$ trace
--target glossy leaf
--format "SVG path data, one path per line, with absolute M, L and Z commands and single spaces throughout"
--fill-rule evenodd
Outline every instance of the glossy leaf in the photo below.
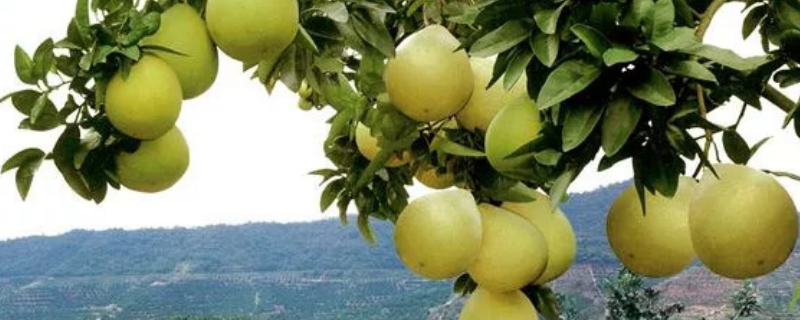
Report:
M 637 53 L 631 50 L 623 48 L 611 48 L 604 53 L 603 56 L 604 63 L 608 66 L 610 66 L 622 63 L 629 63 L 635 61 L 639 57 Z
M 554 9 L 549 9 L 539 10 L 534 13 L 534 18 L 539 29 L 546 34 L 555 34 L 557 30 L 558 23 L 562 12 L 565 7 L 570 1 L 569 0 L 563 2 L 560 6 Z
M 526 40 L 531 36 L 530 27 L 530 22 L 525 20 L 514 20 L 508 22 L 477 40 L 470 49 L 470 55 L 480 57 L 489 57 L 509 49 Z
M 17 153 L 10 158 L 3 164 L 2 169 L 0 173 L 5 173 L 11 170 L 16 169 L 28 163 L 41 159 L 45 158 L 45 152 L 37 148 L 29 148 L 21 151 Z
M 604 107 L 600 105 L 582 103 L 580 104 L 565 106 L 566 110 L 566 116 L 562 133 L 563 149 L 566 152 L 573 150 L 582 144 L 596 128 L 603 113 Z
M 739 133 L 733 130 L 726 130 L 723 134 L 723 143 L 726 154 L 734 163 L 739 164 L 746 164 L 749 160 L 751 156 L 750 148 L 746 142 Z
M 536 57 L 544 66 L 550 67 L 554 64 L 558 56 L 560 44 L 560 38 L 556 35 L 550 35 L 541 33 L 534 36 L 531 40 L 531 46 Z
M 612 157 L 618 153 L 626 143 L 633 132 L 634 132 L 642 114 L 642 108 L 634 104 L 634 100 L 629 95 L 622 93 L 618 93 L 612 99 L 607 106 L 601 129 L 602 146 L 607 157 Z
M 627 84 L 625 88 L 635 97 L 657 106 L 673 106 L 676 102 L 676 95 L 671 85 L 665 76 L 659 71 L 653 68 L 649 68 L 643 72 L 643 76 Z
M 666 70 L 667 72 L 686 77 L 710 82 L 717 83 L 716 76 L 703 65 L 693 60 L 685 60 L 671 63 L 666 66 Z
M 611 47 L 611 42 L 600 31 L 590 26 L 583 24 L 577 24 L 571 27 L 571 32 L 577 36 L 585 45 L 589 52 L 596 57 L 602 57 L 605 52 Z
M 537 99 L 539 108 L 542 110 L 546 109 L 566 100 L 585 89 L 597 79 L 601 75 L 601 70 L 595 65 L 579 60 L 571 60 L 563 63 L 556 68 L 548 77 Z

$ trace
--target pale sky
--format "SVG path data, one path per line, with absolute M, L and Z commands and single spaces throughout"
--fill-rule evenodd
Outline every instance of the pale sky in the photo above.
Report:
M 72 193 L 51 162 L 44 163 L 35 179 L 27 203 L 20 200 L 15 187 L 13 172 L 0 176 L 0 240 L 35 235 L 56 235 L 75 229 L 143 228 L 183 226 L 192 227 L 214 224 L 238 224 L 250 222 L 296 222 L 335 217 L 335 212 L 319 213 L 319 178 L 307 175 L 309 171 L 330 166 L 321 148 L 328 128 L 324 121 L 333 114 L 329 111 L 302 112 L 296 106 L 297 98 L 285 88 L 278 88 L 270 97 L 262 86 L 241 72 L 241 65 L 222 55 L 219 76 L 213 88 L 201 97 L 185 102 L 178 124 L 189 142 L 191 150 L 191 165 L 186 175 L 174 188 L 159 194 L 142 194 L 124 190 L 110 192 L 105 202 L 99 206 L 83 200 Z M 0 96 L 24 88 L 15 75 L 13 60 L 14 47 L 18 44 L 31 53 L 44 38 L 61 39 L 74 10 L 74 1 L 58 0 L 0 1 L 0 81 Z M 750 118 L 740 126 L 745 138 L 751 145 L 766 135 L 774 137 L 750 163 L 755 167 L 800 173 L 800 141 L 791 130 L 781 131 L 783 112 L 767 105 L 761 114 L 750 110 Z M 0 106 L 0 162 L 27 146 L 50 150 L 60 131 L 38 133 L 16 130 L 17 125 L 22 118 L 8 102 Z M 737 17 L 743 5 L 736 3 L 724 7 L 707 35 L 707 42 L 734 50 L 745 56 L 761 54 L 759 40 L 755 35 L 745 43 L 740 39 L 741 19 Z M 570 192 L 581 192 L 632 177 L 629 163 L 623 163 L 604 173 L 595 172 L 596 165 L 591 165 L 571 187 Z M 712 114 L 711 119 L 721 124 L 730 124 L 736 118 L 739 102 Z M 796 199 L 800 201 L 800 183 L 781 179 Z M 412 197 L 429 191 L 420 188 L 412 188 Z M 791 90 L 788 94 L 795 99 L 799 90 Z

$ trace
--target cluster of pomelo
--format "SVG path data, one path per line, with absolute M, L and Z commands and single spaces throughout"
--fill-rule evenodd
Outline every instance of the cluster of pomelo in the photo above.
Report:
M 111 124 L 122 133 L 141 141 L 140 147 L 133 153 L 121 152 L 117 157 L 117 172 L 121 184 L 132 190 L 151 193 L 166 190 L 172 186 L 183 176 L 189 165 L 189 149 L 182 133 L 175 125 L 179 117 L 183 101 L 197 97 L 209 89 L 216 78 L 219 64 L 217 46 L 230 57 L 250 64 L 265 60 L 276 60 L 280 54 L 293 40 L 299 26 L 297 2 L 293 0 L 260 0 L 247 2 L 247 8 L 242 8 L 237 1 L 211 0 L 207 3 L 205 20 L 196 9 L 186 3 L 179 3 L 167 9 L 161 16 L 161 24 L 157 33 L 142 40 L 142 45 L 160 49 L 147 53 L 131 67 L 126 75 L 120 69 L 108 84 L 105 93 L 105 111 Z M 266 15 L 271 19 L 266 24 L 263 19 Z
M 631 186 L 616 199 L 609 212 L 607 222 L 607 236 L 614 253 L 625 266 L 636 273 L 652 277 L 662 277 L 674 275 L 688 267 L 696 255 L 703 264 L 715 273 L 728 278 L 739 279 L 755 278 L 769 273 L 781 266 L 789 257 L 795 246 L 798 234 L 797 210 L 790 196 L 774 177 L 762 172 L 742 165 L 720 164 L 714 166 L 715 171 L 707 170 L 699 183 L 688 177 L 681 177 L 677 191 L 673 198 L 650 194 L 645 191 L 645 208 L 643 212 L 635 187 Z
M 501 171 L 512 168 L 518 159 L 505 159 L 514 151 L 537 136 L 539 132 L 539 113 L 527 92 L 527 80 L 524 73 L 512 88 L 506 89 L 500 84 L 487 87 L 492 78 L 495 58 L 469 57 L 463 50 L 455 51 L 461 44 L 446 28 L 438 25 L 431 25 L 410 35 L 398 45 L 396 56 L 388 61 L 384 74 L 389 101 L 401 112 L 410 118 L 422 123 L 431 123 L 450 120 L 445 126 L 452 128 L 457 127 L 474 132 L 479 130 L 486 133 L 486 151 L 488 159 L 495 168 Z M 446 172 L 441 172 L 429 165 L 421 165 L 415 177 L 423 184 L 434 189 L 443 189 L 453 186 L 455 180 L 450 163 Z M 372 135 L 370 129 L 361 124 L 357 130 L 356 141 L 359 149 L 364 156 L 372 161 L 379 152 L 378 141 Z M 390 159 L 385 166 L 392 167 L 404 166 L 414 159 L 409 152 L 401 152 Z
M 564 214 L 543 194 L 535 193 L 535 201 L 524 203 L 478 203 L 468 190 L 454 189 L 430 194 L 413 200 L 401 214 L 396 224 L 394 239 L 398 255 L 410 270 L 428 279 L 448 279 L 467 273 L 479 285 L 462 312 L 460 320 L 483 319 L 537 319 L 537 313 L 531 302 L 519 289 L 532 284 L 545 284 L 566 272 L 575 257 L 576 241 L 572 226 Z M 524 74 L 515 86 L 507 90 L 501 85 L 489 86 L 495 58 L 471 58 L 462 50 L 456 51 L 460 44 L 444 27 L 433 25 L 408 36 L 397 48 L 397 55 L 388 61 L 384 74 L 389 100 L 403 114 L 421 123 L 436 123 L 456 119 L 445 125 L 472 131 L 487 132 L 487 155 L 492 165 L 501 171 L 515 164 L 504 159 L 523 144 L 535 138 L 539 130 L 538 110 L 528 96 Z M 451 164 L 446 172 L 439 172 L 430 165 L 420 165 L 416 177 L 418 181 L 433 189 L 445 189 L 453 186 L 455 180 Z M 379 151 L 378 142 L 366 126 L 360 124 L 355 137 L 360 151 L 367 159 L 374 159 Z M 409 151 L 396 153 L 387 163 L 387 168 L 408 165 L 415 158 Z
M 546 195 L 536 193 L 535 201 L 524 203 L 505 202 L 501 204 L 477 203 L 469 191 L 458 189 L 452 189 L 423 196 L 411 202 L 399 217 L 395 229 L 394 239 L 397 252 L 405 266 L 417 274 L 430 279 L 446 279 L 458 276 L 466 272 L 479 286 L 465 306 L 460 316 L 460 320 L 519 319 L 537 319 L 536 312 L 533 305 L 519 289 L 531 284 L 545 284 L 557 278 L 567 271 L 573 262 L 576 251 L 576 241 L 572 226 L 562 211 L 554 207 Z

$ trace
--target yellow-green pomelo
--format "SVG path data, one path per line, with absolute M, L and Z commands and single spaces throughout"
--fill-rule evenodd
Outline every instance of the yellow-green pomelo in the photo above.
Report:
M 431 25 L 411 35 L 400 43 L 397 48 L 395 57 L 389 60 L 384 73 L 384 77 L 389 97 L 396 108 L 409 117 L 420 122 L 432 122 L 442 120 L 455 114 L 464 107 L 473 91 L 473 75 L 468 56 L 464 50 L 455 51 L 461 44 L 446 28 L 438 25 Z
M 144 55 L 138 62 L 131 67 L 128 77 L 124 79 L 121 71 L 114 75 L 106 87 L 105 108 L 108 118 L 115 128 L 132 137 L 144 140 L 155 139 L 166 133 L 173 128 L 180 114 L 183 96 L 179 79 L 170 66 L 162 60 L 152 55 Z
M 472 57 L 470 60 L 474 76 L 474 90 L 467 104 L 462 110 L 457 113 L 456 118 L 460 126 L 465 129 L 471 131 L 478 129 L 482 131 L 487 131 L 491 122 L 499 111 L 510 103 L 520 98 L 527 97 L 527 76 L 523 73 L 519 80 L 510 90 L 506 90 L 501 82 L 496 83 L 491 87 L 487 89 L 487 87 L 492 78 L 494 64 L 497 57 L 485 58 Z
M 563 275 L 571 266 L 575 258 L 577 245 L 576 238 L 572 225 L 560 208 L 553 209 L 551 200 L 545 195 L 535 191 L 535 201 L 524 203 L 515 203 L 509 202 L 503 203 L 502 207 L 523 217 L 537 227 L 542 233 L 547 244 L 548 250 L 548 258 L 547 265 L 544 272 L 535 282 L 537 284 L 545 284 Z
M 356 143 L 359 150 L 363 156 L 371 161 L 375 159 L 380 152 L 380 148 L 378 145 L 378 139 L 371 135 L 371 129 L 360 123 L 359 124 L 356 131 Z M 396 155 L 392 156 L 385 165 L 387 167 L 400 167 L 409 163 L 412 159 L 411 153 L 408 151 L 404 151 L 401 158 Z
M 263 60 L 269 60 L 271 65 L 277 60 L 282 52 L 294 39 L 299 27 L 299 14 L 297 0 L 208 0 L 206 7 L 206 19 L 209 31 L 213 39 L 223 52 L 234 59 L 247 63 L 253 63 Z
M 713 173 L 706 171 L 694 194 L 690 207 L 689 222 L 692 242 L 699 258 L 712 272 L 728 278 L 739 279 L 755 278 L 769 273 L 781 266 L 791 254 L 795 246 L 798 234 L 798 221 L 796 208 L 790 196 L 775 178 L 765 173 L 745 166 L 724 164 L 714 166 L 719 178 L 715 177 Z
M 394 240 L 397 252 L 404 265 L 412 271 L 424 277 L 432 279 L 445 279 L 454 277 L 466 272 L 469 265 L 477 256 L 481 246 L 482 233 L 480 212 L 472 195 L 467 191 L 459 189 L 440 191 L 417 198 L 404 209 L 396 223 L 394 234 Z
M 458 319 L 461 320 L 538 320 L 536 309 L 531 302 L 522 292 L 517 290 L 503 293 L 496 293 L 485 289 L 479 286 L 472 294 L 464 306 Z
M 509 211 L 489 204 L 479 204 L 483 227 L 483 239 L 480 252 L 475 260 L 470 266 L 468 271 L 473 280 L 482 287 L 493 292 L 505 292 L 519 289 L 533 282 L 542 275 L 548 261 L 548 251 L 546 241 L 541 232 L 532 224 L 520 216 Z
M 541 122 L 539 112 L 534 101 L 528 98 L 521 98 L 512 102 L 501 110 L 495 117 L 490 124 L 486 134 L 485 147 L 487 157 L 491 165 L 500 172 L 511 170 L 522 163 L 526 161 L 525 157 L 521 157 L 505 159 L 521 147 L 537 138 L 541 129 Z
M 165 11 L 161 16 L 161 25 L 157 33 L 150 37 L 144 39 L 143 43 L 147 45 L 156 45 L 168 48 L 183 54 L 183 55 L 167 52 L 153 52 L 157 56 L 169 64 L 175 72 L 181 83 L 184 99 L 189 99 L 199 96 L 211 87 L 215 80 L 218 72 L 218 59 L 217 50 L 208 33 L 205 22 L 194 8 L 186 4 L 179 3 Z
M 690 265 L 695 255 L 689 231 L 689 207 L 696 184 L 692 178 L 681 176 L 676 194 L 670 199 L 658 194 L 652 194 L 646 191 L 645 197 L 646 215 L 642 210 L 637 191 L 634 185 L 629 186 L 613 203 L 607 217 L 606 230 L 609 243 L 614 253 L 627 268 L 638 274 L 650 277 L 665 277 L 679 273 Z
M 175 127 L 166 134 L 156 139 L 142 142 L 139 148 L 134 153 L 121 152 L 116 159 L 118 176 L 121 184 L 129 189 L 141 192 L 152 193 L 163 191 L 173 186 L 184 174 L 189 166 L 190 158 L 188 146 L 180 130 Z
M 434 166 L 427 164 L 421 165 L 415 176 L 417 180 L 428 188 L 441 190 L 449 188 L 453 186 L 455 182 L 455 176 L 453 172 L 452 163 L 447 165 L 447 171 L 440 173 Z

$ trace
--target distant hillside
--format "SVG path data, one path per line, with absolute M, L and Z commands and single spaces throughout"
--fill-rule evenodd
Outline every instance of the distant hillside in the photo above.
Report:
M 219 273 L 336 270 L 402 269 L 391 240 L 391 225 L 384 222 L 373 222 L 378 239 L 378 246 L 372 249 L 364 242 L 355 226 L 342 226 L 338 221 L 329 220 L 320 222 L 289 224 L 270 224 L 262 223 L 237 226 L 217 226 L 194 229 L 163 229 L 132 231 L 74 231 L 58 237 L 35 237 L 12 241 L 0 242 L 0 277 L 41 276 L 67 277 L 84 276 L 160 274 L 171 273 L 179 268 L 195 273 Z M 605 241 L 604 216 L 612 200 L 625 184 L 616 184 L 593 192 L 573 195 L 563 208 L 571 218 L 580 240 L 579 262 L 614 262 Z

